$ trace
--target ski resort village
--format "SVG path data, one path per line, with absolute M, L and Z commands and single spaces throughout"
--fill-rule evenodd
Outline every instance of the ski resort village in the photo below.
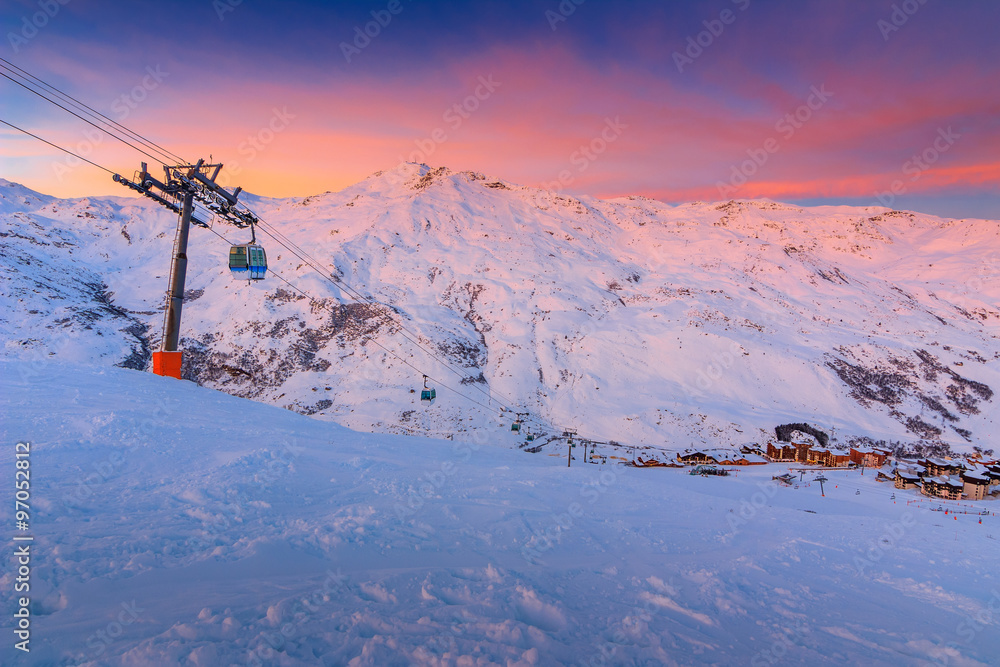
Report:
M 513 2 L 509 3 L 185 1 L 145 9 L 96 0 L 13 0 L 0 13 L 0 385 L 0 515 L 5 543 L 0 574 L 0 666 L 369 667 L 727 666 L 1000 667 L 1000 40 L 1000 4 L 904 1 L 828 3 L 734 0 L 679 3 Z
M 978 453 L 965 458 L 890 459 L 891 450 L 879 447 L 853 446 L 846 449 L 812 446 L 808 443 L 783 444 L 777 447 L 769 441 L 766 454 L 753 447 L 743 446 L 738 453 L 730 450 L 690 449 L 677 453 L 677 460 L 681 463 L 701 466 L 700 474 L 728 474 L 729 471 L 718 466 L 737 466 L 762 465 L 771 462 L 799 462 L 809 466 L 798 469 L 803 472 L 829 468 L 875 469 L 878 481 L 892 482 L 897 489 L 919 489 L 924 495 L 951 500 L 969 499 L 979 500 L 1000 498 L 1000 461 L 992 458 L 983 459 Z M 642 459 L 633 464 L 639 467 L 670 466 L 655 459 Z M 880 470 L 890 460 L 894 463 L 889 471 Z M 774 477 L 784 481 L 785 477 Z

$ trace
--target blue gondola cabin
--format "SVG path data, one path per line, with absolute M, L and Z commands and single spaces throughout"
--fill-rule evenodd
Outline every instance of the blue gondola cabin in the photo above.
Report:
M 242 280 L 261 280 L 265 278 L 267 269 L 267 260 L 264 248 L 255 244 L 241 244 L 231 246 L 229 258 L 229 267 L 234 278 Z

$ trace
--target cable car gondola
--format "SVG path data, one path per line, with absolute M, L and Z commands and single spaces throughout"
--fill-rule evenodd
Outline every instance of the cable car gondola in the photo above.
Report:
M 510 430 L 513 432 L 520 432 L 524 417 L 526 417 L 528 413 L 515 413 L 515 420 L 512 424 Z
M 266 277 L 267 265 L 266 254 L 264 248 L 256 244 L 255 234 L 253 225 L 251 225 L 252 238 L 249 244 L 236 244 L 231 246 L 229 257 L 229 268 L 235 279 L 244 280 L 262 280 Z
M 421 392 L 420 400 L 429 404 L 433 402 L 436 398 L 436 389 L 427 387 L 428 376 L 424 375 L 423 378 L 423 388 Z

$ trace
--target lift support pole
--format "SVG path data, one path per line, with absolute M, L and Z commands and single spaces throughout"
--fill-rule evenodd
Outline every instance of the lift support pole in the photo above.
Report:
M 206 207 L 214 217 L 239 228 L 251 227 L 259 221 L 251 211 L 236 209 L 241 187 L 230 193 L 215 182 L 223 164 L 207 164 L 202 158 L 195 164 L 173 166 L 163 165 L 165 177 L 162 182 L 148 173 L 146 162 L 142 164 L 134 182 L 115 173 L 112 180 L 151 199 L 179 215 L 172 257 L 160 350 L 153 353 L 153 373 L 181 379 L 182 353 L 179 349 L 181 316 L 185 289 L 188 241 L 191 224 L 209 228 L 209 223 L 193 215 L 195 200 Z
M 171 266 L 161 346 L 159 351 L 153 353 L 153 373 L 180 379 L 183 352 L 178 350 L 180 334 L 180 327 L 186 276 L 187 249 L 193 206 L 193 194 L 187 193 L 184 197 L 176 235 Z
M 571 467 L 572 453 L 573 443 L 573 439 L 576 435 L 576 429 L 570 429 L 568 428 L 564 430 L 564 436 L 567 437 L 567 467 Z

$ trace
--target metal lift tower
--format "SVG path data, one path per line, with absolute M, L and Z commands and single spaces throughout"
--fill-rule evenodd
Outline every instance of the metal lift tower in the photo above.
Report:
M 241 187 L 230 193 L 215 182 L 223 164 L 205 164 L 203 159 L 192 165 L 164 166 L 164 180 L 160 181 L 148 173 L 147 164 L 143 163 L 133 182 L 115 173 L 115 181 L 148 197 L 179 215 L 172 257 L 160 350 L 153 353 L 153 373 L 181 379 L 182 353 L 179 349 L 180 326 L 186 275 L 188 238 L 191 224 L 208 228 L 209 222 L 193 215 L 195 200 L 210 211 L 213 217 L 243 229 L 259 221 L 250 211 L 236 209 Z

